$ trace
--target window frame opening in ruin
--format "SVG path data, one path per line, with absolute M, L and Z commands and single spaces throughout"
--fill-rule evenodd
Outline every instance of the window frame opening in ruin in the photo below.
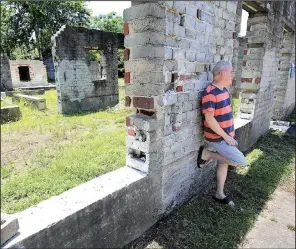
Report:
M 20 66 L 19 65 L 18 70 L 20 81 L 22 81 L 26 82 L 31 81 L 30 73 L 30 69 L 29 66 Z M 21 72 L 22 71 L 24 72 Z
M 247 24 L 249 16 L 249 12 L 243 8 L 242 9 L 242 13 L 241 17 L 240 30 L 238 36 L 240 37 L 244 37 L 246 36 L 247 28 Z
M 86 48 L 87 50 L 89 60 L 89 64 L 91 64 L 93 62 L 97 62 L 98 64 L 98 69 L 96 73 L 98 73 L 98 76 L 93 79 L 93 81 L 106 81 L 107 79 L 106 69 L 102 63 L 102 57 L 104 53 L 104 50 L 102 49 L 94 48 L 88 49 L 90 48 Z M 94 76 L 93 73 L 92 75 Z
M 241 7 L 240 19 L 238 36 L 237 37 L 239 46 L 237 56 L 238 56 L 237 60 L 236 75 L 234 80 L 235 84 L 235 91 L 232 95 L 232 101 L 234 98 L 238 101 L 236 104 L 236 119 L 240 119 L 253 120 L 254 111 L 255 105 L 255 96 L 256 96 L 253 92 L 249 92 L 243 91 L 241 84 L 242 84 L 242 73 L 247 62 L 244 57 L 248 54 L 248 45 L 247 32 L 250 31 L 249 19 L 250 15 L 260 12 L 266 12 L 266 10 L 256 3 L 243 1 Z

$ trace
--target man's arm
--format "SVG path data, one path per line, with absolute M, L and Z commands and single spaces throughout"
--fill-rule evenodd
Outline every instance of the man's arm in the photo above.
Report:
M 212 130 L 223 138 L 228 144 L 233 146 L 237 145 L 237 141 L 232 137 L 227 134 L 220 126 L 214 117 L 214 113 L 212 112 L 206 112 L 205 115 L 205 119 L 208 124 Z

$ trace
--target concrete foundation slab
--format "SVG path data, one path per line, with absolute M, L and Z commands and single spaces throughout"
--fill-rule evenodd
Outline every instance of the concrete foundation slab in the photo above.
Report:
M 17 106 L 9 106 L 7 107 L 1 107 L 1 124 L 9 122 L 18 121 L 21 117 L 22 115 L 19 107 Z
M 14 216 L 2 213 L 1 214 L 1 245 L 2 245 L 11 238 L 18 232 L 19 226 L 18 219 L 15 217 Z
M 42 98 L 29 96 L 28 95 L 18 94 L 14 94 L 13 97 L 13 102 L 19 102 L 21 99 L 25 101 L 25 103 L 32 107 L 33 109 L 37 109 L 41 111 L 42 110 L 46 110 L 46 100 Z

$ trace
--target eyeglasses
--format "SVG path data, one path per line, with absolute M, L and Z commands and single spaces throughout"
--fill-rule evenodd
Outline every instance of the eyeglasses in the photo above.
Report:
M 235 76 L 235 72 L 229 72 L 225 71 L 220 73 L 224 74 L 222 75 L 226 75 L 226 73 L 232 75 L 230 76 Z

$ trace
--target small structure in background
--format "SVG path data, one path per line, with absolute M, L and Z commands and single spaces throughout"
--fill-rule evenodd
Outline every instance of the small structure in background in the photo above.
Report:
M 46 68 L 43 63 L 42 61 L 34 60 L 11 60 L 9 61 L 10 67 L 12 83 L 12 88 L 25 87 L 44 86 L 48 85 Z

